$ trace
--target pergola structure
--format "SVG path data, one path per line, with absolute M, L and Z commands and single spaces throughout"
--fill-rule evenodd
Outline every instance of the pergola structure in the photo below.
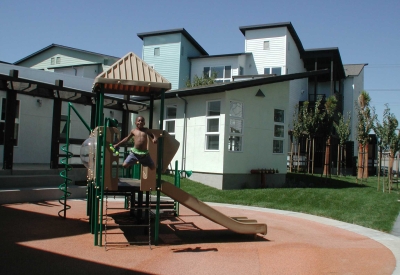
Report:
M 92 91 L 93 83 L 92 79 L 77 77 L 69 75 L 65 75 L 12 65 L 10 64 L 0 63 L 0 90 L 6 91 L 6 98 L 7 102 L 5 110 L 4 146 L 3 163 L 3 169 L 12 170 L 14 160 L 13 156 L 14 138 L 14 133 L 17 103 L 17 94 L 22 94 L 37 97 L 53 99 L 52 129 L 50 167 L 52 169 L 56 169 L 60 167 L 59 160 L 59 152 L 60 144 L 65 143 L 65 138 L 60 137 L 61 107 L 63 101 L 79 104 L 87 105 L 91 107 L 91 127 L 95 126 L 96 98 L 96 94 Z M 129 114 L 138 112 L 149 107 L 148 103 L 134 101 L 128 96 L 115 96 L 116 93 L 110 93 L 103 96 L 102 106 L 110 109 L 119 110 L 123 112 L 122 127 L 122 134 L 128 133 Z

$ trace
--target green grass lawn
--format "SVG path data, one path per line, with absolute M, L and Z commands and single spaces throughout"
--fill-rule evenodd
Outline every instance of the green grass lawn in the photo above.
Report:
M 205 202 L 214 202 L 261 207 L 293 211 L 311 214 L 343 221 L 386 232 L 390 232 L 397 217 L 400 211 L 400 200 L 399 190 L 395 185 L 391 193 L 386 192 L 382 193 L 382 177 L 381 180 L 381 188 L 377 192 L 377 185 L 378 181 L 377 177 L 370 177 L 366 180 L 357 182 L 355 177 L 348 176 L 344 177 L 331 176 L 333 178 L 325 178 L 320 175 L 311 176 L 311 175 L 288 173 L 287 178 L 290 187 L 286 188 L 247 189 L 235 190 L 220 190 L 186 179 L 181 179 L 181 188 L 195 197 Z M 175 181 L 172 175 L 163 175 L 163 179 L 172 183 Z

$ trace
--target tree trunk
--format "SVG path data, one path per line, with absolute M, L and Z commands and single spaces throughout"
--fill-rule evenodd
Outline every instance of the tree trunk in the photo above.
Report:
M 311 158 L 312 164 L 311 162 L 312 166 L 312 176 L 314 173 L 314 168 L 315 160 L 314 162 L 315 154 L 315 140 L 313 137 L 312 142 L 312 160 Z
M 339 176 L 341 172 L 341 166 L 340 168 L 342 156 L 341 153 L 342 155 L 342 145 L 338 144 L 338 148 L 337 163 L 337 176 Z
M 388 175 L 389 193 L 391 192 L 391 188 L 393 181 L 393 168 L 395 152 L 391 149 L 390 151 L 389 158 Z
M 364 174 L 363 171 L 364 173 L 364 147 L 360 142 L 358 145 L 358 160 L 357 179 L 359 179 L 363 178 Z
M 379 151 L 379 155 L 378 170 L 378 178 L 377 191 L 379 191 L 380 183 L 380 179 L 381 167 L 382 153 L 383 149 L 380 145 Z
M 331 174 L 330 171 L 331 170 L 330 167 L 330 137 L 328 137 L 326 141 L 325 148 L 325 153 L 324 166 L 323 175 L 325 175 L 327 176 Z
M 293 142 L 291 142 L 291 150 L 289 162 L 289 172 L 292 172 L 293 160 Z
M 364 178 L 367 179 L 369 175 L 368 176 L 368 172 L 369 164 L 368 166 L 369 154 L 369 144 L 367 144 L 364 149 L 364 167 L 363 171 L 364 175 Z
M 310 147 L 311 147 L 310 144 L 311 139 L 307 138 L 306 143 L 306 150 L 307 166 L 307 173 L 310 173 L 310 150 L 311 152 Z
M 298 143 L 297 154 L 297 172 L 301 171 L 300 170 L 300 152 L 301 146 L 300 148 L 300 143 Z

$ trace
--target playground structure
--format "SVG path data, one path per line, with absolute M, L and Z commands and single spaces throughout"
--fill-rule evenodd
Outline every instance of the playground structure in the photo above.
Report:
M 84 142 L 81 151 L 81 158 L 88 169 L 87 178 L 88 187 L 87 206 L 87 214 L 89 218 L 91 232 L 94 236 L 94 245 L 102 246 L 103 224 L 103 202 L 105 195 L 121 192 L 128 193 L 132 203 L 137 192 L 139 198 L 143 199 L 143 192 L 146 192 L 146 207 L 150 202 L 149 192 L 156 191 L 156 203 L 154 227 L 154 243 L 158 245 L 160 218 L 160 191 L 197 213 L 235 232 L 243 234 L 267 234 L 267 224 L 260 224 L 255 220 L 249 220 L 245 217 L 235 217 L 231 218 L 224 215 L 175 186 L 167 182 L 162 181 L 161 177 L 174 157 L 179 147 L 179 142 L 162 129 L 163 123 L 165 92 L 171 88 L 171 84 L 158 74 L 133 53 L 129 53 L 115 64 L 111 66 L 110 70 L 103 73 L 95 79 L 93 90 L 96 95 L 96 117 L 94 130 L 90 130 L 89 138 Z M 148 140 L 148 150 L 157 168 L 153 171 L 146 167 L 141 167 L 140 178 L 136 179 L 119 178 L 119 155 L 111 145 L 121 138 L 119 131 L 116 127 L 116 120 L 109 118 L 104 118 L 104 93 L 122 95 L 126 98 L 132 96 L 146 96 L 150 102 L 149 123 L 150 131 L 158 137 L 157 145 Z M 68 156 L 65 161 L 65 169 L 61 175 L 66 181 L 61 189 L 64 193 L 63 200 L 64 210 L 64 218 L 66 217 L 68 190 L 68 170 Z M 152 129 L 154 102 L 156 98 L 160 100 L 159 120 L 160 124 L 159 129 Z M 68 139 L 64 151 L 68 153 Z M 67 125 L 69 128 L 69 109 Z M 175 175 L 179 175 L 179 171 L 175 171 Z M 67 127 L 67 137 L 69 132 Z

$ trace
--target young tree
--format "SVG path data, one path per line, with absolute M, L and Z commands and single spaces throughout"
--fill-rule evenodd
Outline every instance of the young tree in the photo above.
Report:
M 339 118 L 339 119 L 338 123 L 334 122 L 334 126 L 338 135 L 339 139 L 338 160 L 337 170 L 337 174 L 338 176 L 341 172 L 341 164 L 343 164 L 346 156 L 345 155 L 346 149 L 345 145 L 351 133 L 350 124 L 351 120 L 351 116 L 349 112 L 347 114 L 347 119 L 345 120 L 344 116 L 340 113 L 338 114 Z
M 324 109 L 321 115 L 322 115 L 322 123 L 320 128 L 320 132 L 325 139 L 325 160 L 323 172 L 324 175 L 330 175 L 331 167 L 331 148 L 330 144 L 331 138 L 333 131 L 333 119 L 336 112 L 337 102 L 337 98 L 334 96 L 329 96 L 324 105 Z
M 300 139 L 306 132 L 304 120 L 304 113 L 307 113 L 307 111 L 304 107 L 304 105 L 300 107 L 299 107 L 298 103 L 295 107 L 295 111 L 293 115 L 293 128 L 290 132 L 292 137 L 293 137 L 296 144 L 297 162 L 297 172 L 299 172 L 300 160 Z M 293 139 L 292 140 L 291 150 L 290 165 L 290 173 L 292 168 L 293 162 Z
M 358 98 L 358 104 L 356 105 L 358 121 L 357 134 L 357 140 L 359 144 L 358 159 L 358 169 L 357 178 L 368 178 L 368 155 L 369 133 L 373 129 L 376 118 L 375 109 L 369 105 L 371 100 L 369 95 L 366 91 L 362 91 Z
M 397 152 L 400 148 L 400 134 L 399 130 L 397 130 L 398 125 L 399 125 L 398 121 L 394 115 L 395 114 L 393 114 L 390 119 L 390 128 L 389 132 L 390 138 L 390 143 L 389 164 L 388 168 L 389 186 L 389 192 L 390 194 L 392 184 L 393 182 L 393 169 L 394 159 Z
M 390 140 L 390 123 L 392 114 L 390 113 L 390 109 L 386 103 L 383 115 L 383 120 L 382 124 L 377 120 L 375 125 L 374 130 L 378 138 L 379 153 L 378 172 L 378 181 L 377 190 L 379 190 L 380 184 L 380 173 L 382 165 L 382 161 L 383 151 L 385 151 L 389 150 Z M 383 193 L 385 189 L 384 185 L 385 185 L 383 181 L 383 183 Z
M 306 153 L 308 153 L 308 159 L 307 172 L 310 173 L 310 161 L 312 161 L 311 170 L 311 174 L 315 173 L 314 172 L 314 158 L 315 154 L 314 145 L 314 141 L 316 134 L 319 130 L 321 126 L 323 121 L 324 115 L 321 107 L 322 97 L 315 102 L 314 108 L 309 107 L 309 102 L 307 101 L 304 102 L 302 108 L 302 116 L 305 132 L 308 136 L 308 143 L 306 147 Z

